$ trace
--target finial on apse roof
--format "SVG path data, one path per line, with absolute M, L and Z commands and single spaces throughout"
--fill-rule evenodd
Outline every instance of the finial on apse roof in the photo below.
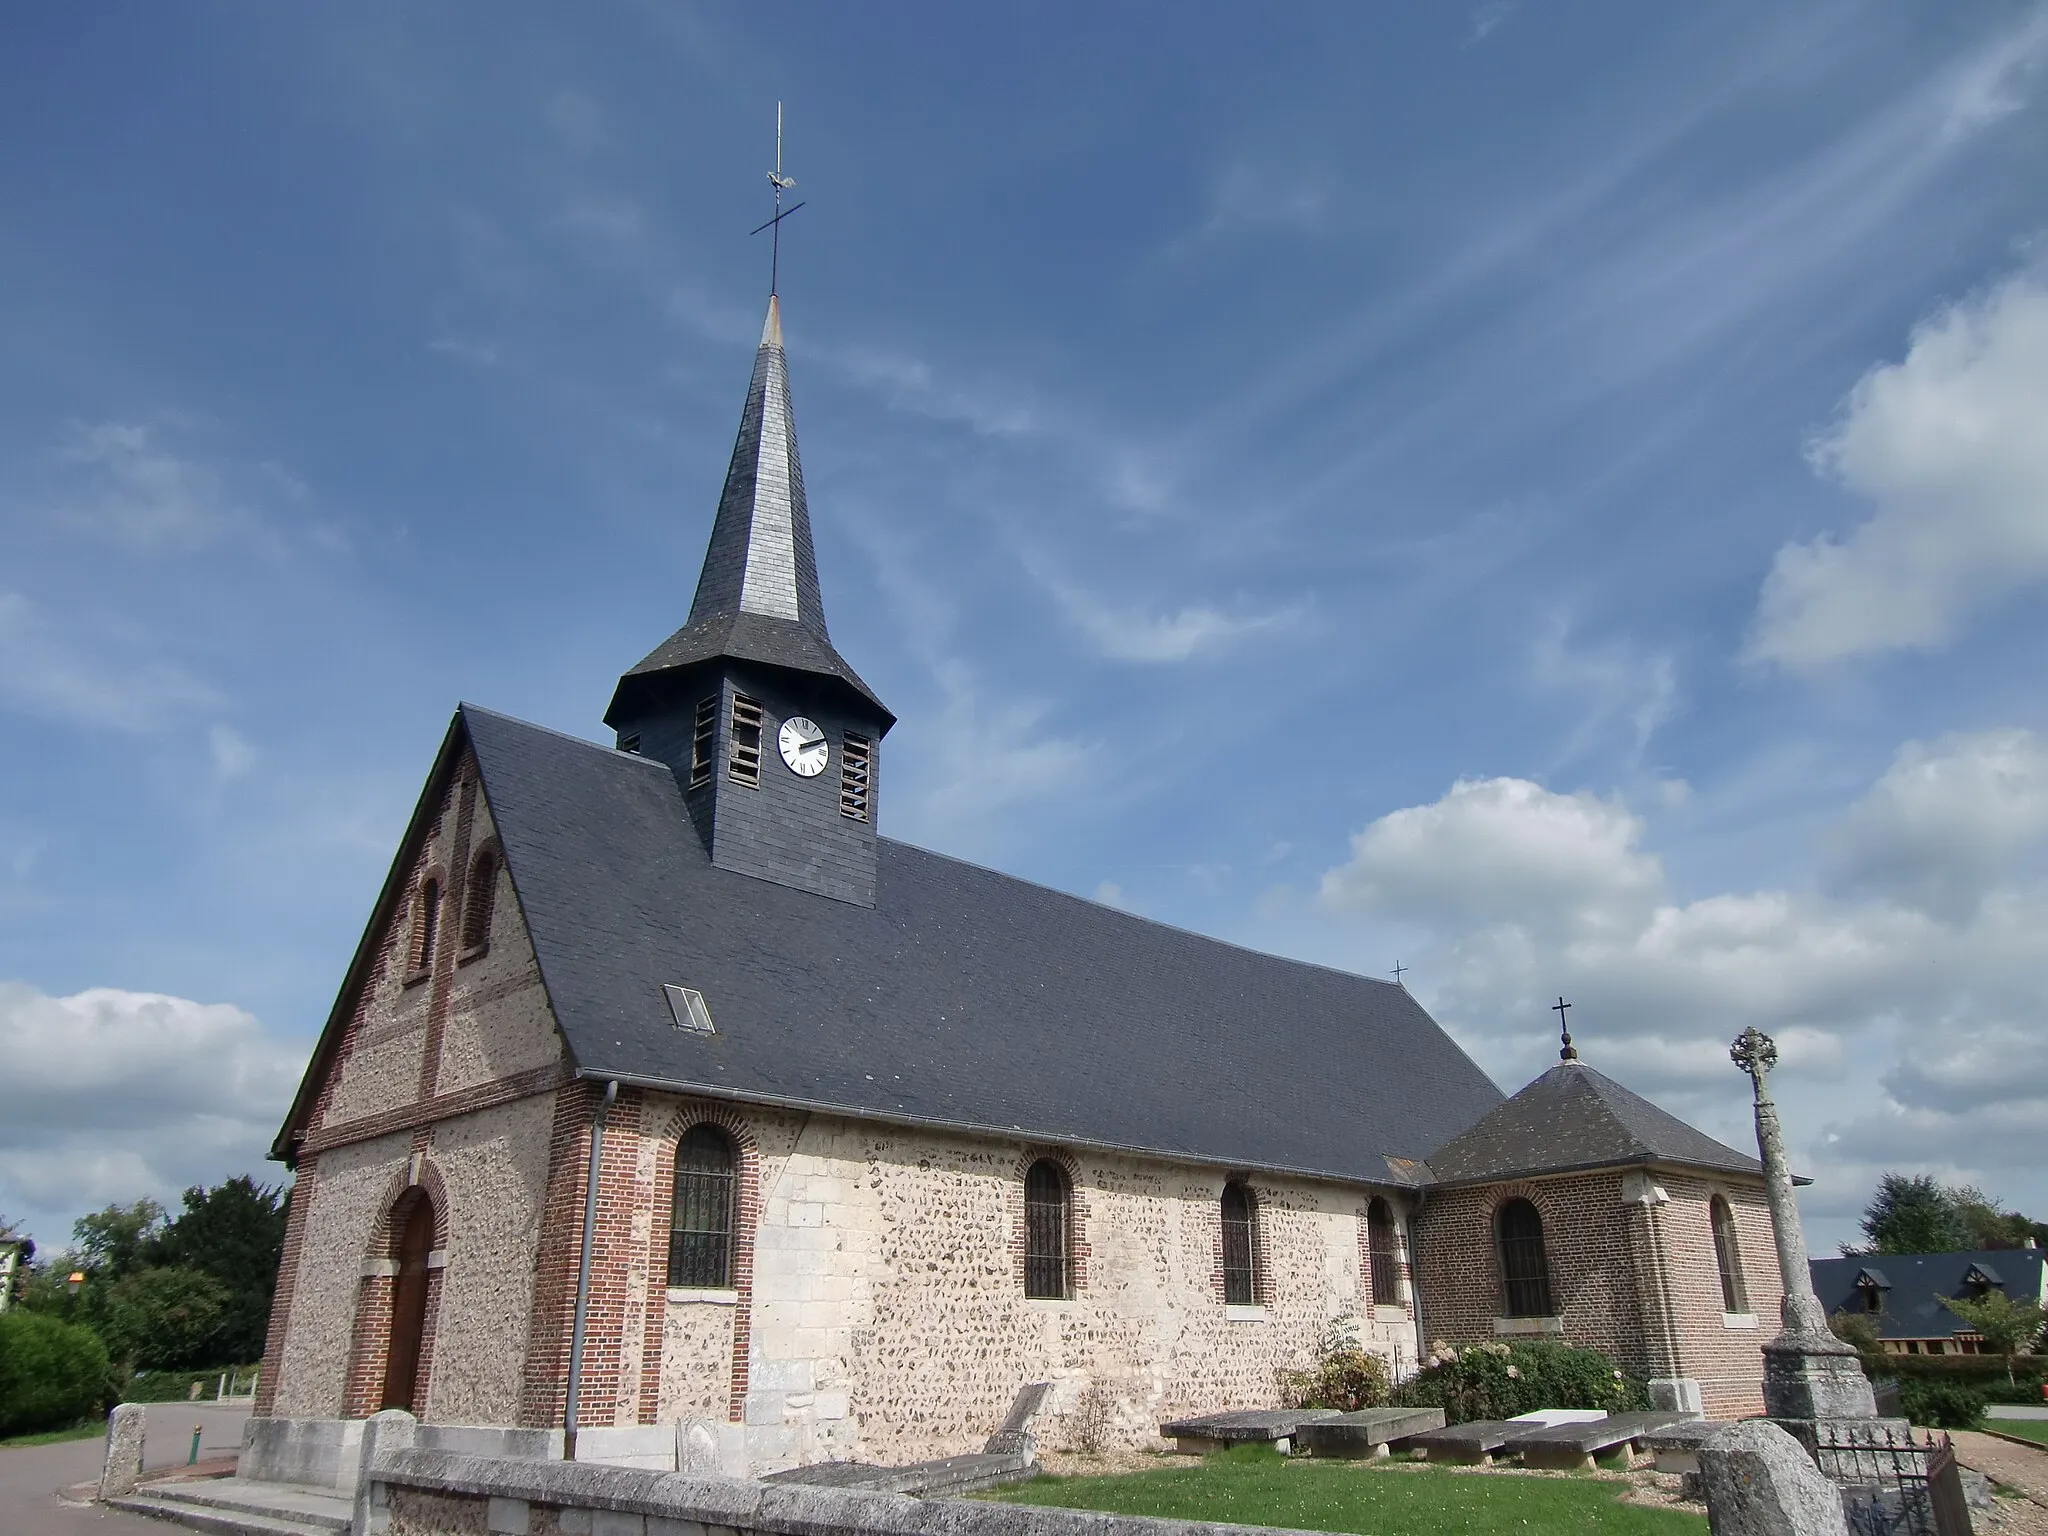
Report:
M 1561 1042 L 1560 1059 L 1567 1062 L 1578 1060 L 1578 1056 L 1569 1031 L 1566 1011 L 1573 1005 L 1564 1000 L 1561 995 L 1551 1010 L 1559 1013 Z

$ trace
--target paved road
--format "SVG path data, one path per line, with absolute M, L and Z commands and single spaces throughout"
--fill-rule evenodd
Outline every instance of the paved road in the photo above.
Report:
M 0 1449 L 0 1536 L 162 1536 L 174 1527 L 139 1516 L 69 1503 L 56 1497 L 58 1488 L 97 1478 L 104 1460 L 104 1437 L 36 1447 Z M 248 1408 L 187 1403 L 149 1406 L 144 1459 L 149 1467 L 180 1465 L 187 1459 L 193 1426 L 201 1427 L 201 1453 L 204 1458 L 238 1451 Z

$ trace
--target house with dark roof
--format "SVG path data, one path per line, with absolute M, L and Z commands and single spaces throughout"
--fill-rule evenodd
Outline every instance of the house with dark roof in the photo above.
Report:
M 1163 1418 L 1274 1402 L 1278 1368 L 1304 1365 L 1335 1318 L 1404 1375 L 1433 1344 L 1538 1333 L 1601 1346 L 1671 1399 L 1739 1412 L 1757 1407 L 1756 1318 L 1776 1310 L 1758 1168 L 1572 1057 L 1509 1100 L 1403 986 L 1228 945 L 879 835 L 885 740 L 895 717 L 831 642 L 818 579 L 776 298 L 772 295 L 707 553 L 685 624 L 618 680 L 599 745 L 466 704 L 456 709 L 275 1148 L 297 1175 L 257 1414 L 343 1422 L 397 1406 L 433 1422 L 533 1428 L 560 1453 L 753 1473 L 833 1458 L 896 1461 L 977 1449 L 1025 1383 L 1052 1383 L 1039 1433 L 1150 1441 Z
M 1979 1300 L 1996 1291 L 2014 1300 L 2048 1305 L 2048 1256 L 2036 1248 L 1910 1255 L 1854 1255 L 1808 1261 L 1815 1292 L 1828 1314 L 1844 1313 L 1867 1318 L 1874 1325 L 1883 1350 L 1899 1354 L 1976 1354 L 1989 1352 L 1984 1340 L 1965 1322 L 1942 1304 L 1944 1300 Z

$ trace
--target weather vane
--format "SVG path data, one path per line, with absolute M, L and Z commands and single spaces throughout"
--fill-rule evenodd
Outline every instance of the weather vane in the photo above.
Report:
M 805 205 L 801 202 L 795 203 L 786 210 L 782 206 L 783 193 L 796 185 L 794 177 L 784 176 L 782 162 L 782 139 L 783 135 L 782 102 L 777 102 L 776 167 L 767 175 L 773 188 L 774 214 L 770 220 L 750 231 L 750 235 L 773 229 L 771 240 L 771 298 L 777 295 L 779 278 L 779 226 L 782 220 Z

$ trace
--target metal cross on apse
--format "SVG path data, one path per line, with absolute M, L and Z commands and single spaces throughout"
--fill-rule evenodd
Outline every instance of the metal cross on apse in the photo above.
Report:
M 1560 1059 L 1564 1061 L 1577 1060 L 1577 1054 L 1569 1034 L 1567 1010 L 1573 1005 L 1564 1000 L 1560 994 L 1558 1001 L 1549 1011 L 1559 1012 L 1561 1042 Z
M 1405 986 L 1401 979 L 1407 968 L 1398 962 L 1391 973 L 1397 984 Z
M 783 175 L 782 158 L 783 118 L 782 102 L 777 102 L 777 144 L 775 169 L 767 175 L 773 187 L 774 216 L 748 233 L 753 235 L 769 229 L 775 231 L 771 237 L 771 297 L 777 296 L 779 277 L 779 226 L 781 221 L 802 207 L 804 203 L 798 202 L 786 210 L 782 207 L 783 192 L 795 186 L 795 179 Z

